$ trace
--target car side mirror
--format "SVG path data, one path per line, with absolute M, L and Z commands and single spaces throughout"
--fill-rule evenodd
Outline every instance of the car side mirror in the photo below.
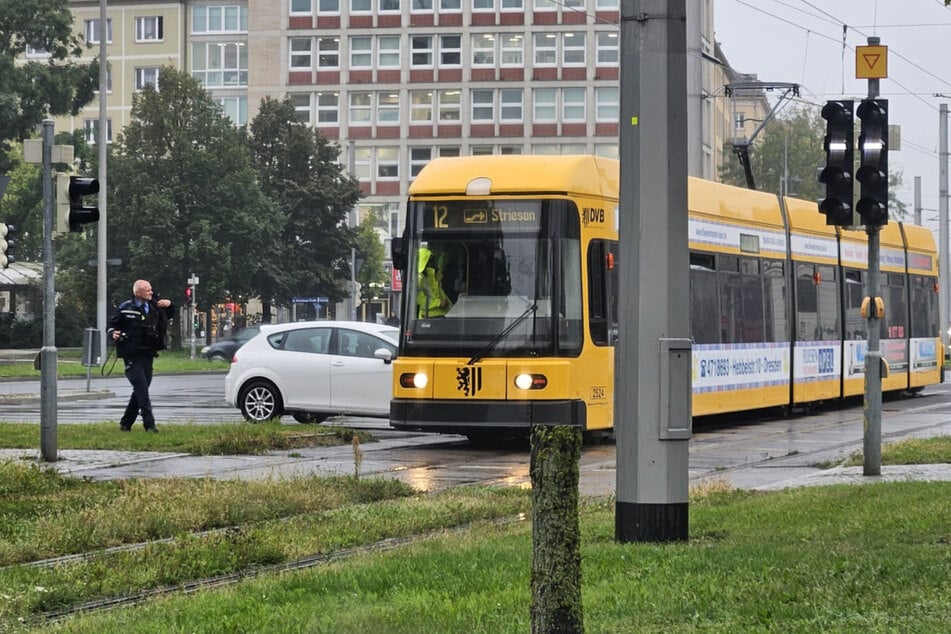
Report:
M 386 365 L 392 363 L 393 357 L 393 353 L 389 349 L 385 348 L 379 348 L 374 351 L 374 356 L 379 359 L 383 360 Z

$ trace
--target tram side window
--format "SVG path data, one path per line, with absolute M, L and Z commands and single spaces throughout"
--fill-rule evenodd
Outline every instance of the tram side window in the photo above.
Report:
M 717 276 L 714 256 L 709 254 L 690 253 L 690 311 L 691 334 L 694 342 L 698 344 L 715 344 L 720 342 L 719 326 L 720 322 L 720 313 L 718 297 Z
M 834 267 L 799 263 L 797 267 L 796 288 L 796 307 L 797 341 L 818 341 L 838 338 L 838 307 L 835 272 Z
M 796 264 L 796 321 L 797 327 L 796 340 L 801 341 L 814 341 L 818 339 L 819 322 L 818 305 L 818 292 L 815 277 L 815 266 L 811 264 L 800 264 Z
M 818 322 L 819 336 L 820 340 L 829 340 L 838 339 L 840 330 L 839 324 L 840 306 L 838 299 L 836 268 L 831 266 L 818 265 L 819 283 L 817 287 L 818 297 L 819 318 Z
M 938 336 L 937 294 L 934 289 L 936 282 L 934 278 L 923 276 L 913 276 L 911 282 L 911 330 L 910 337 L 915 338 L 934 338 Z
M 597 345 L 614 345 L 614 335 L 617 331 L 617 302 L 618 274 L 616 254 L 616 243 L 603 240 L 594 240 L 589 244 L 588 257 L 589 301 L 589 328 L 592 341 Z
M 720 343 L 735 343 L 743 341 L 741 333 L 743 332 L 742 313 L 742 286 L 739 271 L 739 261 L 737 257 L 731 256 L 719 256 L 717 260 L 717 280 L 720 293 L 720 311 L 719 315 Z
M 845 270 L 844 302 L 845 306 L 845 340 L 867 340 L 866 321 L 861 315 L 861 305 L 866 293 L 866 276 L 865 271 L 853 270 Z
M 895 339 L 900 339 L 908 336 L 907 320 L 908 310 L 908 301 L 904 274 L 889 273 L 883 277 L 882 294 L 885 304 L 885 318 L 881 321 L 882 327 L 880 335 L 882 338 Z
M 789 334 L 788 317 L 786 309 L 786 282 L 783 262 L 763 260 L 763 275 L 765 307 L 766 337 L 767 342 L 781 342 L 789 340 Z
M 760 260 L 751 258 L 741 258 L 739 262 L 741 275 L 742 293 L 742 330 L 740 334 L 742 342 L 765 342 L 766 328 L 764 305 L 763 280 L 760 271 Z

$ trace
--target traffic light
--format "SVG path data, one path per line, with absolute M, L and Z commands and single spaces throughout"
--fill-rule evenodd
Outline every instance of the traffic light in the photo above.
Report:
M 857 110 L 857 114 L 861 121 L 861 131 L 859 139 L 860 164 L 855 176 L 861 185 L 859 198 L 856 207 L 865 226 L 881 226 L 888 223 L 888 101 L 883 99 L 868 99 L 862 101 Z
M 98 180 L 93 178 L 70 176 L 61 173 L 57 177 L 57 230 L 64 233 L 67 229 L 72 232 L 81 232 L 83 224 L 97 222 L 100 216 L 98 207 L 84 205 L 82 198 L 98 194 L 100 187 Z
M 850 226 L 855 224 L 853 210 L 854 129 L 852 101 L 828 101 L 821 111 L 821 116 L 827 120 L 827 131 L 824 141 L 826 163 L 817 174 L 819 182 L 826 185 L 825 197 L 819 201 L 819 211 L 827 216 L 826 225 Z
M 14 240 L 9 236 L 15 232 L 16 228 L 12 225 L 0 223 L 0 269 L 6 269 L 11 263 L 15 261 L 13 255 L 12 250 L 15 244 Z
M 185 292 L 185 304 L 190 307 L 192 300 L 192 288 L 190 287 L 186 287 Z

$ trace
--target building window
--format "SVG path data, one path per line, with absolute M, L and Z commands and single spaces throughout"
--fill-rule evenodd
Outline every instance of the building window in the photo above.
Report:
M 304 69 L 309 71 L 312 67 L 311 61 L 312 51 L 312 38 L 307 37 L 305 38 L 290 38 L 290 70 L 297 70 Z
M 441 157 L 457 157 L 461 156 L 461 148 L 458 146 L 441 146 L 437 148 L 438 156 Z
M 99 119 L 84 119 L 84 136 L 87 143 L 94 146 L 97 142 L 99 135 Z M 112 128 L 111 119 L 107 119 L 107 144 L 112 142 Z
M 439 38 L 440 49 L 439 56 L 439 64 L 441 68 L 461 67 L 461 35 L 441 35 Z
M 586 89 L 581 86 L 576 88 L 566 88 L 562 90 L 562 121 L 567 122 L 584 122 L 586 118 L 585 95 Z
M 524 8 L 523 0 L 501 0 L 501 9 L 503 12 L 507 11 L 518 12 L 522 12 Z
M 158 84 L 160 68 L 158 67 L 137 67 L 135 70 L 135 90 L 140 91 L 150 85 L 157 89 L 158 89 Z
M 533 90 L 533 120 L 537 123 L 542 123 L 557 122 L 556 89 L 552 88 L 538 88 Z
M 431 123 L 433 119 L 433 93 L 430 91 L 411 91 L 409 95 L 410 97 L 410 124 L 422 124 Z
M 458 123 L 461 119 L 461 91 L 457 90 L 441 90 L 437 92 L 438 102 L 439 122 L 444 123 Z
M 600 32 L 596 34 L 597 50 L 597 65 L 615 67 L 619 65 L 619 34 L 615 32 Z
M 111 66 L 107 66 L 106 71 L 106 87 L 107 93 L 112 93 L 112 72 Z M 94 94 L 99 94 L 99 85 L 97 81 Z
M 564 66 L 585 66 L 585 32 L 569 32 L 563 34 L 563 44 L 562 57 Z
M 439 4 L 440 12 L 447 13 L 452 13 L 461 12 L 461 0 L 440 0 Z
M 377 159 L 376 172 L 378 180 L 394 180 L 399 178 L 399 147 L 377 148 Z
M 195 6 L 192 10 L 192 33 L 240 33 L 247 32 L 247 6 Z
M 377 123 L 383 125 L 399 125 L 400 115 L 400 108 L 399 93 L 395 91 L 389 92 L 390 91 L 377 93 L 377 106 L 376 111 L 377 119 Z
M 581 12 L 583 12 L 585 8 L 585 0 L 563 0 L 562 4 L 563 10 L 575 10 Z
M 471 118 L 473 122 L 494 122 L 495 118 L 494 97 L 494 90 L 471 90 Z
M 619 88 L 615 86 L 609 87 L 598 87 L 595 89 L 596 109 L 596 121 L 615 123 L 619 122 Z
M 504 145 L 499 147 L 499 153 L 502 155 L 519 155 L 523 153 L 521 146 L 512 146 Z
M 215 99 L 221 106 L 223 114 L 231 120 L 234 125 L 239 126 L 243 126 L 247 125 L 247 97 L 226 97 Z
M 415 35 L 411 37 L 411 66 L 417 68 L 424 67 L 429 68 L 433 67 L 433 35 Z
M 489 145 L 475 145 L 470 148 L 470 154 L 473 156 L 489 156 L 494 154 L 494 150 L 493 146 Z
M 411 7 L 411 11 L 414 13 L 431 13 L 433 9 L 433 4 L 432 0 L 412 0 Z
M 414 147 L 410 149 L 410 177 L 415 178 L 427 163 L 432 160 L 432 147 Z
M 354 176 L 359 180 L 367 182 L 371 180 L 371 169 L 373 154 L 372 148 L 356 147 L 354 150 Z
M 359 92 L 351 92 L 349 95 L 349 121 L 350 125 L 369 126 L 372 121 L 372 93 L 363 91 Z
M 339 69 L 339 39 L 336 37 L 322 37 L 317 39 L 318 70 Z
M 494 12 L 495 8 L 495 4 L 494 0 L 472 0 L 472 12 Z
M 556 66 L 557 62 L 557 34 L 553 33 L 535 33 L 533 37 L 534 51 L 534 66 L 539 67 L 549 67 Z
M 372 0 L 350 0 L 350 14 L 371 13 L 372 11 Z
M 734 116 L 734 129 L 740 131 L 744 130 L 745 126 L 745 117 L 744 113 L 735 113 Z
M 325 14 L 327 15 L 340 13 L 340 0 L 318 0 L 318 9 L 320 14 Z
M 293 15 L 300 15 L 304 14 L 308 15 L 312 14 L 312 0 L 291 0 L 290 5 L 290 13 Z
M 400 13 L 400 0 L 379 0 L 379 13 Z
M 619 6 L 619 0 L 596 0 L 596 10 L 618 10 Z
M 401 58 L 400 35 L 392 35 L 390 36 L 380 36 L 377 41 L 378 45 L 378 58 L 377 67 L 380 69 L 399 69 L 401 64 Z
M 85 43 L 91 45 L 100 43 L 100 20 L 97 19 L 84 20 Z M 107 26 L 106 43 L 112 43 L 113 39 L 112 20 L 110 17 L 107 21 Z
M 372 40 L 370 36 L 353 36 L 349 38 L 350 52 L 350 68 L 353 70 L 371 68 L 372 60 Z
M 473 34 L 471 39 L 472 51 L 472 62 L 473 66 L 495 66 L 495 35 L 489 33 Z
M 310 94 L 298 93 L 289 96 L 294 107 L 296 120 L 306 124 L 310 124 L 311 116 L 311 103 Z
M 193 44 L 192 55 L 192 75 L 207 87 L 240 87 L 247 86 L 247 47 L 242 43 L 199 43 Z
M 509 88 L 499 90 L 500 98 L 500 120 L 504 123 L 517 123 L 523 121 L 523 90 L 520 88 Z
M 159 41 L 163 40 L 163 16 L 145 16 L 143 17 L 136 17 L 134 22 L 135 26 L 135 33 L 136 41 L 140 42 L 151 41 Z
M 339 93 L 322 92 L 324 93 L 317 93 L 317 121 L 318 125 L 336 125 L 339 121 Z
M 617 143 L 609 144 L 596 144 L 594 151 L 595 155 L 616 160 L 619 158 L 619 146 Z
M 501 44 L 501 66 L 522 68 L 524 65 L 524 38 L 522 33 L 507 33 L 500 36 Z
M 534 0 L 534 11 L 556 11 L 557 7 L 556 0 Z

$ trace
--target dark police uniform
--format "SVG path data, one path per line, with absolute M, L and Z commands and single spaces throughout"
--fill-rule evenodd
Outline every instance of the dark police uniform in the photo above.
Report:
M 175 308 L 171 305 L 162 309 L 157 306 L 159 296 L 153 296 L 151 301 L 147 302 L 134 298 L 121 303 L 110 318 L 108 334 L 111 340 L 114 330 L 122 333 L 116 342 L 116 355 L 124 361 L 125 374 L 133 389 L 129 402 L 120 421 L 120 429 L 127 430 L 131 429 L 140 411 L 146 431 L 156 429 L 149 393 L 149 387 L 152 379 L 154 358 L 158 355 L 158 351 L 166 348 L 166 338 L 168 323 L 173 317 Z

